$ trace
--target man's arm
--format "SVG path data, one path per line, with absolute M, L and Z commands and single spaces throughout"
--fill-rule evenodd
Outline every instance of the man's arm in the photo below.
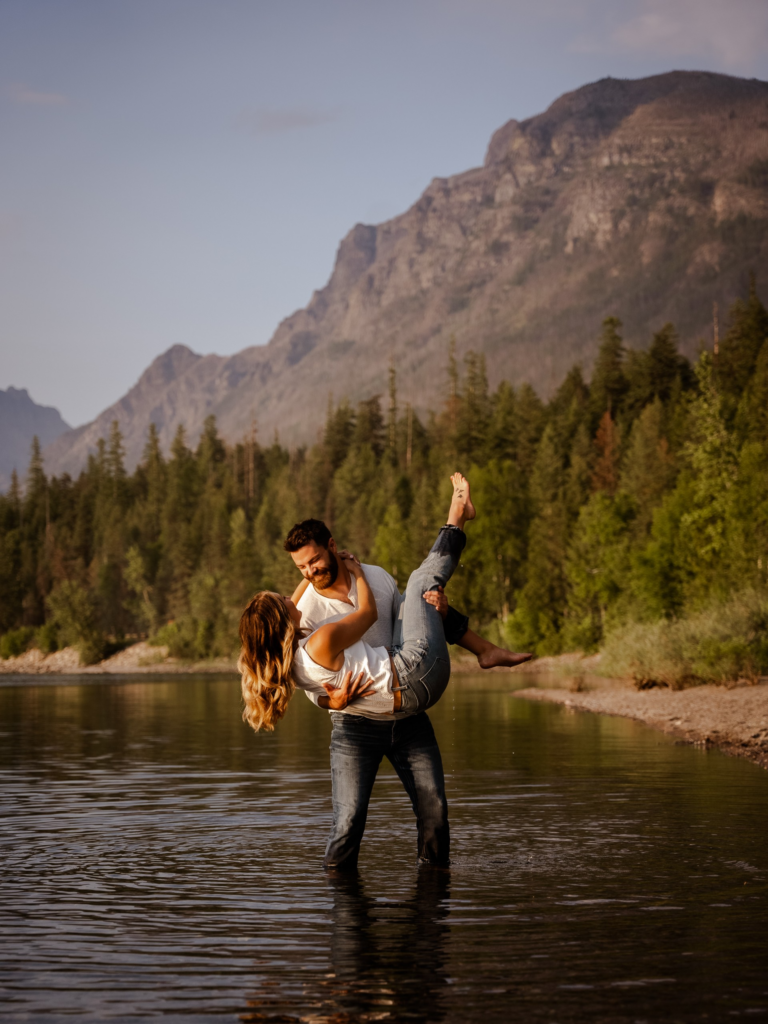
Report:
M 317 705 L 328 710 L 343 710 L 350 704 L 357 700 L 372 695 L 372 680 L 362 672 L 353 680 L 351 671 L 347 671 L 340 687 L 335 688 L 328 684 L 323 684 L 327 694 L 317 697 Z

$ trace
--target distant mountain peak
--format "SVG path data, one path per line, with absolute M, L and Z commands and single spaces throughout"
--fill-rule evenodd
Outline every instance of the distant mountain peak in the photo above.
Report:
M 314 442 L 323 423 L 329 395 L 354 401 L 386 392 L 390 362 L 397 368 L 398 400 L 423 413 L 445 399 L 448 339 L 455 338 L 459 356 L 471 348 L 485 353 L 491 385 L 506 377 L 516 386 L 528 381 L 546 398 L 576 361 L 591 369 L 604 316 L 619 316 L 628 345 L 642 348 L 667 320 L 676 323 L 684 351 L 693 354 L 711 331 L 712 302 L 726 308 L 744 289 L 748 273 L 768 264 L 768 83 L 705 72 L 676 71 L 637 80 L 606 78 L 563 95 L 536 117 L 509 121 L 493 134 L 483 166 L 431 182 L 406 212 L 379 225 L 356 224 L 341 241 L 330 280 L 314 292 L 308 305 L 282 320 L 267 346 L 248 348 L 230 357 L 200 355 L 179 344 L 159 355 L 125 397 L 84 428 L 56 440 L 46 453 L 50 469 L 76 471 L 116 417 L 126 438 L 129 465 L 140 459 L 149 422 L 156 423 L 166 449 L 178 424 L 184 422 L 190 444 L 196 441 L 206 415 L 215 414 L 222 434 L 234 441 L 249 433 L 255 420 L 262 437 L 271 438 L 276 425 L 285 444 Z
M 175 344 L 156 358 L 140 377 L 138 384 L 152 385 L 162 383 L 167 384 L 178 378 L 203 357 L 182 344 Z
M 6 490 L 10 483 L 11 475 L 14 469 L 22 479 L 29 463 L 32 438 L 37 435 L 43 447 L 71 429 L 55 408 L 39 405 L 32 400 L 27 389 L 10 386 L 4 391 L 0 389 L 0 491 Z

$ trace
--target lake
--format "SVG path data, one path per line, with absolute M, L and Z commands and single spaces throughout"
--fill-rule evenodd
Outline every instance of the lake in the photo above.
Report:
M 13 1020 L 309 1022 L 576 1022 L 717 1021 L 768 1016 L 768 774 L 750 763 L 682 745 L 639 724 L 516 699 L 511 693 L 533 679 L 495 674 L 455 676 L 443 700 L 431 712 L 447 772 L 453 859 L 450 871 L 418 870 L 415 822 L 407 797 L 387 762 L 375 786 L 358 878 L 332 880 L 319 867 L 330 822 L 329 717 L 299 694 L 275 734 L 255 736 L 240 720 L 239 682 L 232 677 L 78 678 L 0 685 L 2 879 L 0 887 L 0 1016 Z

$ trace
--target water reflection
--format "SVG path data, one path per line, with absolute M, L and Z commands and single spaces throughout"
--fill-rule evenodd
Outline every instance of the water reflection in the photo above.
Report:
M 299 1019 L 334 1024 L 387 1020 L 437 1023 L 445 1019 L 446 970 L 450 884 L 450 871 L 424 867 L 417 871 L 410 892 L 399 900 L 373 895 L 358 872 L 331 872 L 325 877 L 332 899 L 329 971 L 302 978 L 300 1002 L 307 1008 Z M 267 971 L 262 977 L 256 991 L 246 999 L 250 1010 L 240 1017 L 245 1022 L 296 1020 L 282 1013 L 291 999 L 278 980 Z
M 459 679 L 431 714 L 445 763 L 453 845 L 451 872 L 419 871 L 414 862 L 415 818 L 399 780 L 385 764 L 374 788 L 358 877 L 329 878 L 319 869 L 331 817 L 328 716 L 298 697 L 276 734 L 256 737 L 240 720 L 237 680 L 213 678 L 0 686 L 0 1014 L 7 1020 L 133 1021 L 160 1015 L 165 1022 L 302 1021 L 573 1022 L 704 1021 L 768 1015 L 768 847 L 768 774 L 745 762 L 685 747 L 636 724 L 513 699 L 504 677 Z

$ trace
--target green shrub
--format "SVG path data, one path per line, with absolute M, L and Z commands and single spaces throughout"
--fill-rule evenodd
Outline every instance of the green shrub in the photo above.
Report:
M 32 627 L 21 627 L 15 630 L 12 630 L 4 634 L 0 639 L 0 658 L 5 659 L 19 656 L 29 649 L 33 639 L 35 631 Z
M 185 660 L 200 660 L 213 657 L 232 657 L 237 647 L 237 637 L 225 616 L 219 616 L 216 621 L 189 615 L 184 616 L 161 627 L 148 642 L 154 646 L 167 646 L 170 656 Z
M 54 652 L 59 649 L 58 638 L 58 629 L 54 623 L 50 622 L 41 626 L 35 631 L 34 640 L 34 645 L 46 655 Z
M 748 591 L 694 614 L 674 621 L 664 620 L 646 624 L 636 623 L 616 629 L 606 637 L 600 670 L 609 675 L 631 677 L 638 686 L 661 684 L 676 689 L 705 682 L 725 682 L 743 678 L 753 681 L 768 671 L 768 594 Z
M 105 636 L 99 625 L 99 618 L 94 598 L 90 591 L 75 581 L 67 580 L 58 584 L 47 599 L 51 624 L 57 628 L 61 641 L 66 645 L 72 645 L 77 647 L 82 665 L 94 664 L 102 659 L 105 648 Z
M 150 642 L 154 646 L 167 646 L 170 656 L 184 660 L 195 660 L 204 658 L 208 655 L 206 640 L 206 636 L 209 631 L 206 623 L 200 622 L 192 616 L 183 616 L 178 620 L 170 622 L 160 628 Z

